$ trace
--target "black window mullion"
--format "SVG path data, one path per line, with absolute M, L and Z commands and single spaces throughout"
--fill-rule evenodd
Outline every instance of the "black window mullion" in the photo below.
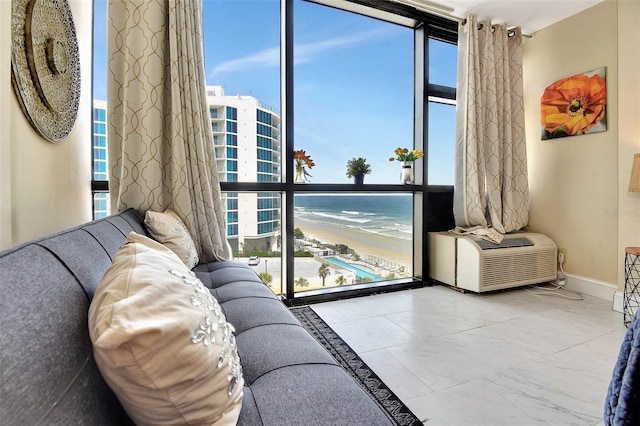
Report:
M 427 92 L 428 70 L 428 37 L 426 25 L 422 24 L 414 30 L 414 90 L 415 94 L 414 107 L 414 118 L 415 122 L 414 137 L 415 148 L 428 152 L 428 96 Z M 417 199 L 414 194 L 414 200 L 413 268 L 414 276 L 423 277 L 428 270 L 426 262 L 427 254 L 424 234 L 425 230 L 424 217 L 428 207 L 426 203 L 427 198 L 423 192 Z M 416 172 L 421 172 L 419 179 L 424 189 L 428 184 L 428 162 L 426 158 L 418 166 Z
M 285 235 L 281 237 L 286 243 L 285 260 L 285 276 L 286 300 L 290 301 L 295 297 L 294 278 L 294 188 L 293 178 L 294 176 L 293 163 L 294 139 L 294 95 L 293 91 L 294 81 L 294 0 L 281 0 L 282 16 L 281 21 L 284 27 L 281 32 L 282 36 L 281 48 L 283 51 L 281 67 L 283 92 L 282 97 L 282 116 L 284 120 L 283 133 L 282 139 L 286 148 L 284 157 L 285 181 L 286 186 L 285 197 Z
M 427 89 L 428 96 L 432 96 L 438 98 L 442 98 L 452 100 L 456 100 L 456 87 L 451 87 L 445 86 L 429 83 Z
M 282 152 L 284 178 L 281 183 L 264 184 L 259 182 L 255 185 L 265 188 L 277 189 L 284 192 L 285 207 L 282 212 L 285 225 L 282 240 L 286 242 L 283 259 L 285 275 L 283 278 L 286 289 L 284 299 L 288 304 L 297 304 L 317 296 L 322 300 L 334 298 L 338 294 L 317 295 L 313 294 L 296 296 L 294 281 L 294 197 L 297 192 L 317 193 L 328 192 L 410 192 L 414 193 L 414 274 L 425 281 L 428 274 L 427 233 L 426 213 L 428 209 L 428 164 L 426 159 L 417 171 L 420 181 L 411 188 L 397 185 L 368 185 L 360 186 L 340 184 L 315 184 L 297 185 L 293 183 L 294 171 L 293 152 L 295 147 L 294 138 L 294 95 L 293 91 L 294 73 L 294 0 L 281 0 L 281 58 L 282 142 L 285 148 Z M 456 44 L 457 40 L 457 22 L 420 12 L 411 16 L 416 20 L 414 53 L 415 57 L 414 147 L 428 152 L 428 120 L 429 96 L 451 100 L 455 100 L 455 88 L 437 85 L 428 83 L 429 51 L 429 38 Z M 384 9 L 385 2 L 373 0 L 350 0 L 351 2 L 370 6 L 376 9 Z M 245 190 L 255 184 L 228 184 L 230 188 L 243 186 Z M 330 7 L 337 7 L 322 0 L 309 0 L 315 3 L 324 4 Z M 404 16 L 411 15 L 411 12 L 403 8 Z M 381 287 L 372 287 L 371 291 L 379 291 Z M 418 214 L 421 208 L 423 214 Z M 398 283 L 391 283 L 397 287 Z

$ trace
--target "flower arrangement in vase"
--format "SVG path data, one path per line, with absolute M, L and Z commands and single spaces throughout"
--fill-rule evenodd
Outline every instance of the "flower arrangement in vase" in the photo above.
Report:
M 304 183 L 309 181 L 307 177 L 313 177 L 307 172 L 306 168 L 311 169 L 315 164 L 309 155 L 306 154 L 305 150 L 295 150 L 293 156 L 295 163 L 295 168 L 294 183 Z
M 402 184 L 414 184 L 413 164 L 417 160 L 424 156 L 424 152 L 419 149 L 415 149 L 409 152 L 408 148 L 402 148 L 398 147 L 394 152 L 397 157 L 390 157 L 389 161 L 397 161 L 401 162 L 401 175 L 400 180 Z

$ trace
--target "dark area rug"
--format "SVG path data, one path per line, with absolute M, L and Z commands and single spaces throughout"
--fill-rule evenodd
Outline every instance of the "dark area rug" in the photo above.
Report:
M 415 426 L 423 424 L 411 411 L 385 384 L 367 365 L 345 341 L 340 338 L 330 326 L 326 324 L 312 308 L 308 306 L 290 308 L 291 311 L 305 328 L 310 332 L 321 345 L 325 347 L 336 360 L 387 413 L 396 424 L 402 426 Z

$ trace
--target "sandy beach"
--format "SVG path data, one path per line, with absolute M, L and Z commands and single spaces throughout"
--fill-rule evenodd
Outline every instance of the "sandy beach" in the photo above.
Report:
M 351 228 L 333 226 L 324 224 L 320 225 L 316 223 L 297 218 L 295 222 L 295 227 L 299 229 L 304 233 L 305 237 L 315 239 L 322 242 L 332 244 L 344 244 L 352 248 L 361 256 L 371 255 L 392 261 L 411 269 L 412 251 L 412 241 L 369 233 Z
M 362 257 L 373 256 L 393 262 L 398 266 L 404 266 L 411 272 L 412 249 L 411 241 L 387 236 L 373 234 L 357 229 L 331 225 L 326 223 L 321 224 L 297 218 L 294 226 L 301 229 L 307 239 L 313 239 L 330 244 L 344 244 L 353 249 Z M 309 283 L 308 287 L 296 287 L 296 292 L 322 288 L 322 280 L 317 273 L 322 261 L 318 258 L 295 258 L 295 278 L 305 277 Z M 259 264 L 251 267 L 258 273 L 267 272 L 273 277 L 271 288 L 276 294 L 280 293 L 284 284 L 281 280 L 282 275 L 281 266 L 281 258 L 264 258 L 260 260 Z M 344 275 L 347 280 L 347 284 L 353 284 L 354 274 L 342 268 L 330 264 L 330 274 L 325 281 L 325 287 L 336 287 L 336 278 L 340 275 Z M 385 268 L 372 268 L 373 272 L 382 276 L 386 276 Z M 239 258 L 239 259 L 247 262 L 248 258 Z

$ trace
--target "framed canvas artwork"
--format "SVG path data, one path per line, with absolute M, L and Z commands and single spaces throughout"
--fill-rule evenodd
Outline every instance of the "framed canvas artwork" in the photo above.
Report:
M 597 69 L 567 77 L 556 81 L 544 88 L 541 98 L 541 136 L 542 140 L 607 131 L 607 120 L 606 109 L 607 99 L 606 76 L 606 67 Z

